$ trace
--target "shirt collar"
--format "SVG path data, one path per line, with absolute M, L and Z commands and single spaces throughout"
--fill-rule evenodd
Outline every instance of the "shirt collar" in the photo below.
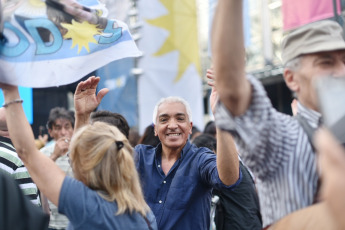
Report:
M 322 115 L 318 112 L 314 110 L 310 109 L 306 107 L 298 101 L 297 106 L 297 113 L 298 113 L 305 118 L 310 125 L 314 128 L 318 128 L 320 126 L 322 119 Z
M 192 144 L 191 144 L 189 140 L 188 139 L 183 149 L 182 150 L 181 155 L 181 159 L 185 154 L 186 153 L 187 153 L 191 147 Z

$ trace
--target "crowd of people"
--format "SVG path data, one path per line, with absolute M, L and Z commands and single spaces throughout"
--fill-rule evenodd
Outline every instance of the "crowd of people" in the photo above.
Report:
M 293 116 L 282 113 L 274 109 L 260 81 L 252 76 L 245 73 L 245 54 L 243 34 L 242 0 L 219 0 L 214 19 L 212 35 L 213 65 L 207 72 L 208 83 L 212 88 L 210 103 L 215 120 L 207 123 L 203 132 L 194 126 L 190 106 L 183 98 L 174 96 L 163 98 L 156 103 L 151 122 L 140 137 L 131 130 L 125 118 L 121 114 L 108 111 L 96 111 L 103 98 L 110 91 L 106 88 L 96 91 L 100 78 L 94 76 L 78 83 L 74 96 L 74 112 L 58 107 L 52 109 L 47 120 L 47 128 L 51 142 L 40 136 L 37 141 L 25 116 L 17 86 L 0 83 L 5 102 L 0 111 L 0 174 L 1 187 L 0 229 L 218 229 L 344 229 L 345 200 L 343 195 L 345 191 L 345 150 L 326 128 L 322 128 L 323 119 L 314 86 L 315 79 L 325 76 L 345 77 L 345 44 L 342 27 L 336 21 L 324 20 L 308 24 L 287 33 L 282 43 L 282 60 L 284 67 L 284 81 L 297 98 L 293 105 Z

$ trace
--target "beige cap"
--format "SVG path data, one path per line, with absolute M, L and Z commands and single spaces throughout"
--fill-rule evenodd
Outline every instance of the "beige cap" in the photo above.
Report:
M 289 61 L 301 55 L 306 54 L 319 52 L 328 51 L 340 50 L 345 49 L 345 42 L 343 36 L 343 30 L 341 26 L 336 22 L 331 20 L 324 20 L 311 23 L 292 31 L 284 37 L 282 44 L 282 60 L 284 65 Z

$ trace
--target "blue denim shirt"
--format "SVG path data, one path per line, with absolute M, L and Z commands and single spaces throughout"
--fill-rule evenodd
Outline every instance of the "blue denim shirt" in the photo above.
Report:
M 224 185 L 219 178 L 216 163 L 216 156 L 210 152 L 208 148 L 199 148 L 191 144 L 188 140 L 182 151 L 181 156 L 172 167 L 166 176 L 161 167 L 161 156 L 162 148 L 160 144 L 156 147 L 144 145 L 139 145 L 135 147 L 136 153 L 136 164 L 142 183 L 145 199 L 156 217 L 157 225 L 160 230 L 176 229 L 180 230 L 197 229 L 209 229 L 210 221 L 210 205 L 212 188 L 225 189 L 233 189 L 239 184 L 242 178 L 242 173 L 234 185 L 228 186 Z

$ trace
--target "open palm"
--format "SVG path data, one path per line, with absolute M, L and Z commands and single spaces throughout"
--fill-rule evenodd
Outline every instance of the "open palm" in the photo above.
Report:
M 92 76 L 85 81 L 81 81 L 77 86 L 74 96 L 74 102 L 75 110 L 76 114 L 83 114 L 87 113 L 88 114 L 90 113 L 96 109 L 100 103 L 102 99 L 109 91 L 109 89 L 105 88 L 101 89 L 96 95 L 96 92 L 97 86 L 101 78 Z

